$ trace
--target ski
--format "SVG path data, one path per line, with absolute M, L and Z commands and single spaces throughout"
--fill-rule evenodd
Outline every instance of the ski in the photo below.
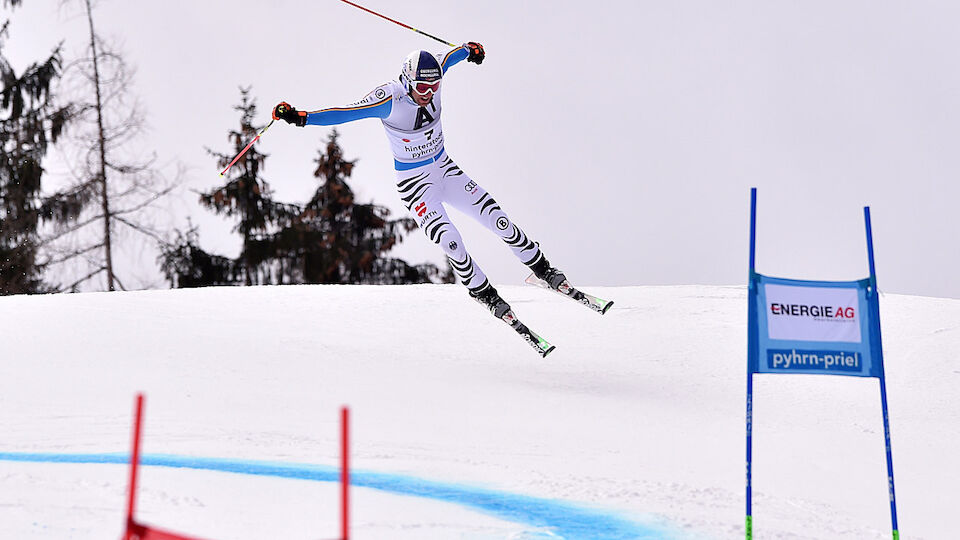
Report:
M 544 281 L 536 277 L 536 275 L 531 273 L 525 280 L 526 283 L 556 292 L 556 293 L 570 298 L 600 314 L 604 314 L 614 305 L 613 301 L 604 300 L 589 294 L 583 292 L 571 286 L 568 281 L 564 280 L 559 289 L 553 289 Z
M 540 356 L 544 358 L 554 350 L 555 346 L 551 344 L 531 330 L 517 318 L 511 309 L 504 313 L 501 319 L 512 328 L 530 345 L 535 349 Z

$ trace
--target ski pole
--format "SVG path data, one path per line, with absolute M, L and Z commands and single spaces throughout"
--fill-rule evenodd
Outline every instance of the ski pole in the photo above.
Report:
M 433 39 L 452 47 L 457 47 L 457 45 L 448 42 L 442 39 L 400 22 L 364 7 L 352 2 L 348 0 L 341 0 L 343 2 L 367 12 L 385 19 L 389 21 Z
M 246 146 L 230 163 L 220 174 L 220 177 L 223 177 L 228 170 L 249 150 L 252 146 L 267 130 L 274 122 L 275 120 L 271 119 L 271 121 L 258 133 L 254 139 L 249 142 Z

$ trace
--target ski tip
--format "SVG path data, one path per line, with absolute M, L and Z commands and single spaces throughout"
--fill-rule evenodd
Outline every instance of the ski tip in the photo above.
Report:
M 541 356 L 544 358 L 556 349 L 556 347 L 552 345 L 547 349 L 543 351 L 542 350 Z
M 614 301 L 609 301 L 603 308 L 601 312 L 600 312 L 602 315 L 607 313 L 606 312 L 614 305 Z

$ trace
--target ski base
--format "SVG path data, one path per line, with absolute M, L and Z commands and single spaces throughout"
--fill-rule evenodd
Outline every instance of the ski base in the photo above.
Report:
M 536 277 L 536 275 L 531 273 L 525 280 L 526 283 L 556 292 L 556 293 L 570 298 L 598 313 L 604 314 L 614 305 L 613 301 L 604 300 L 589 294 L 583 292 L 573 287 L 566 280 L 561 284 L 560 289 L 553 289 L 544 281 Z
M 531 330 L 516 317 L 512 310 L 509 310 L 500 318 L 507 324 L 517 332 L 530 346 L 534 348 L 541 357 L 545 357 L 557 348 Z

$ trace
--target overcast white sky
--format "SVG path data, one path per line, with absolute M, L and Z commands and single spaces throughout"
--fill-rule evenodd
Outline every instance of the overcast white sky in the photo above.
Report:
M 868 275 L 862 207 L 872 207 L 879 287 L 889 292 L 960 298 L 957 206 L 960 132 L 960 4 L 948 1 L 845 1 L 521 2 L 502 0 L 467 2 L 366 0 L 366 6 L 455 43 L 473 40 L 483 43 L 488 55 L 483 65 L 459 64 L 445 78 L 444 123 L 448 153 L 491 194 L 576 285 L 745 284 L 748 261 L 749 187 L 759 187 L 757 271 L 770 275 L 809 279 L 857 279 Z M 191 215 L 208 250 L 235 255 L 240 238 L 228 232 L 232 224 L 200 208 L 192 192 L 218 186 L 217 165 L 204 151 L 205 145 L 228 153 L 226 131 L 237 126 L 238 85 L 252 85 L 265 123 L 272 105 L 282 99 L 306 110 L 346 104 L 399 73 L 400 60 L 413 49 L 446 50 L 446 46 L 334 0 L 256 2 L 100 0 L 95 11 L 100 32 L 116 40 L 137 71 L 134 90 L 146 107 L 150 129 L 144 141 L 170 169 L 178 161 L 190 170 L 170 220 L 182 229 Z M 60 10 L 57 0 L 31 0 L 14 12 L 6 54 L 16 63 L 36 59 L 66 38 L 67 57 L 77 57 L 85 44 L 84 23 L 75 4 Z M 269 156 L 265 175 L 281 200 L 302 202 L 316 188 L 312 162 L 328 128 L 275 125 L 258 144 Z M 340 126 L 346 156 L 360 158 L 351 184 L 361 197 L 403 212 L 395 191 L 392 158 L 379 121 L 368 120 Z M 470 252 L 495 283 L 519 283 L 527 273 L 498 240 L 461 215 L 454 215 Z M 441 261 L 440 251 L 416 231 L 398 252 L 410 261 Z M 153 269 L 152 254 L 144 253 L 142 266 Z

